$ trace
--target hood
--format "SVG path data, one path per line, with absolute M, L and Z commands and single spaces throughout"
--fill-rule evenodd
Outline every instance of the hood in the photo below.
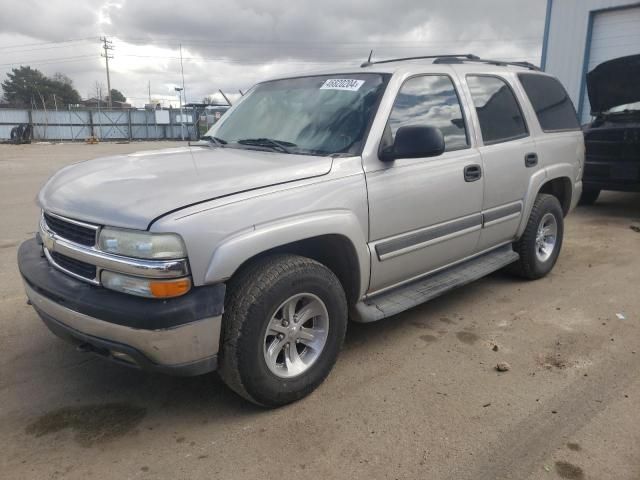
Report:
M 176 148 L 135 153 L 91 160 L 71 165 L 61 170 L 50 179 L 40 192 L 38 199 L 42 208 L 64 216 L 102 225 L 139 229 L 146 229 L 153 220 L 170 211 L 194 204 L 240 192 L 323 175 L 330 171 L 332 162 L 330 157 L 309 156 L 230 148 L 195 147 L 191 148 Z
M 592 115 L 597 115 L 617 106 L 640 101 L 640 54 L 618 58 L 602 63 L 587 74 L 587 86 Z

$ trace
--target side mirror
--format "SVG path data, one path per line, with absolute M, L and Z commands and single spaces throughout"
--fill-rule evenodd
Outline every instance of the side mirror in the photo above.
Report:
M 391 161 L 403 158 L 418 158 L 439 156 L 445 151 L 445 142 L 442 133 L 438 128 L 426 126 L 411 125 L 400 127 L 397 131 L 393 145 L 383 150 L 380 155 L 381 160 L 386 161 Z

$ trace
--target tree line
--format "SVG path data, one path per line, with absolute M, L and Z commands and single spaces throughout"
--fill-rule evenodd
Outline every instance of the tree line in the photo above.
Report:
M 52 108 L 58 106 L 76 105 L 82 102 L 81 96 L 75 88 L 71 79 L 63 73 L 55 73 L 52 77 L 47 76 L 40 71 L 27 66 L 12 69 L 7 75 L 7 78 L 1 84 L 4 100 L 9 103 L 18 107 Z M 126 98 L 118 89 L 111 89 L 111 100 L 125 102 Z

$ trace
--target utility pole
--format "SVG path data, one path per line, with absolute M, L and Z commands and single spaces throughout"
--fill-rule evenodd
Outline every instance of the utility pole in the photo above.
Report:
M 148 97 L 149 99 L 148 104 L 151 105 L 151 85 L 149 80 L 148 83 Z
M 101 104 L 102 96 L 102 87 L 99 85 L 97 85 L 99 100 L 97 105 L 98 113 L 99 133 L 99 139 L 102 139 L 102 117 L 100 113 Z
M 184 96 L 185 104 L 186 102 L 186 97 L 185 82 L 184 78 L 183 61 L 182 49 L 182 45 L 180 43 L 179 47 L 180 51 L 180 63 L 181 67 L 182 85 L 182 89 Z
M 179 97 L 180 113 L 181 133 L 181 137 L 183 141 L 185 140 L 184 133 L 184 118 L 182 106 L 182 94 L 183 88 L 179 87 L 175 87 L 174 90 L 178 93 Z
M 103 43 L 104 53 L 100 55 L 105 58 L 106 73 L 107 77 L 108 99 L 108 106 L 111 110 L 112 105 L 111 90 L 110 81 L 109 64 L 108 60 L 113 58 L 113 56 L 109 54 L 109 50 L 113 50 L 112 41 L 109 41 L 105 36 L 100 39 Z
M 56 94 L 54 92 L 53 97 L 55 107 L 56 115 L 56 123 L 60 123 L 60 121 L 58 117 L 58 110 Z M 64 142 L 63 141 L 62 136 L 62 130 L 60 127 L 60 143 Z

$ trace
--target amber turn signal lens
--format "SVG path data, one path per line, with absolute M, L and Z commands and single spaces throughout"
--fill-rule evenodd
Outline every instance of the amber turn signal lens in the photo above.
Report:
M 185 294 L 191 289 L 191 282 L 189 278 L 183 278 L 171 281 L 150 281 L 149 286 L 152 296 L 156 298 L 168 298 L 180 296 Z

